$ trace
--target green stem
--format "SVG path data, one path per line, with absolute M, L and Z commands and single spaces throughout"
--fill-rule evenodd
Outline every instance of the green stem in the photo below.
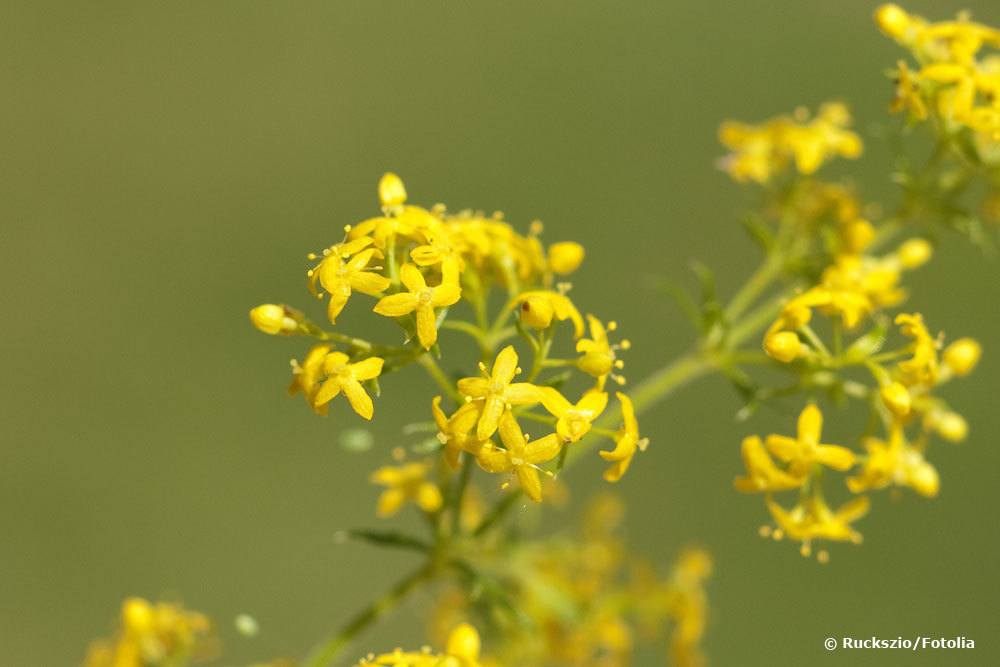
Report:
M 451 528 L 451 534 L 456 535 L 459 533 L 463 498 L 465 493 L 472 470 L 473 462 L 473 458 L 472 454 L 464 453 L 462 465 L 459 473 L 459 477 L 453 493 L 452 505 Z
M 772 283 L 781 274 L 783 267 L 783 257 L 781 253 L 772 252 L 765 261 L 744 284 L 742 288 L 734 295 L 725 310 L 726 321 L 732 322 L 741 316 Z
M 301 667 L 328 667 L 357 636 L 387 613 L 395 608 L 417 587 L 432 578 L 436 568 L 434 562 L 429 562 L 398 582 L 388 591 L 348 621 L 338 633 L 332 636 L 315 649 L 305 661 Z
M 417 359 L 418 363 L 426 370 L 429 375 L 448 396 L 460 406 L 463 401 L 454 384 L 447 376 L 430 353 L 423 353 Z

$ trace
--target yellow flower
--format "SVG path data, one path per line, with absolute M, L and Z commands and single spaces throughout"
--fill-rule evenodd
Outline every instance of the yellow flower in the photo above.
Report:
M 141 598 L 134 597 L 125 600 L 122 606 L 118 630 L 113 640 L 100 640 L 91 645 L 84 663 L 85 667 L 147 667 L 153 665 L 184 664 L 204 648 L 211 630 L 211 624 L 208 618 L 200 613 L 187 610 L 178 605 L 169 603 L 151 603 Z
M 933 465 L 926 461 L 921 450 L 907 443 L 901 425 L 895 424 L 891 429 L 888 442 L 873 438 L 867 438 L 864 442 L 868 455 L 859 474 L 847 479 L 848 488 L 853 492 L 858 493 L 868 490 L 885 488 L 891 484 L 898 486 L 907 486 L 927 497 L 937 496 L 939 486 L 939 476 Z
M 733 484 L 739 491 L 748 493 L 778 491 L 801 487 L 805 480 L 804 476 L 794 476 L 779 468 L 773 461 L 758 436 L 751 436 L 744 439 L 742 443 L 742 456 L 748 475 L 736 479 Z
M 797 438 L 792 438 L 773 434 L 768 435 L 765 442 L 768 449 L 775 457 L 789 464 L 789 474 L 798 477 L 805 477 L 815 464 L 821 464 L 843 472 L 855 464 L 855 456 L 850 449 L 836 445 L 820 444 L 820 440 L 823 420 L 822 414 L 816 405 L 811 403 L 804 408 L 799 417 Z
M 614 463 L 604 472 L 604 478 L 610 482 L 618 482 L 628 469 L 637 450 L 645 452 L 649 441 L 645 438 L 640 438 L 633 404 L 630 398 L 621 392 L 616 392 L 616 396 L 620 402 L 623 422 L 615 437 L 616 448 L 610 451 L 600 451 L 599 455 L 605 460 Z
M 484 446 L 484 441 L 477 438 L 473 433 L 479 420 L 482 404 L 475 402 L 467 403 L 461 407 L 449 418 L 440 408 L 441 396 L 436 396 L 432 402 L 432 411 L 438 431 L 438 439 L 444 446 L 444 453 L 446 461 L 452 469 L 457 469 L 460 452 L 465 451 L 475 455 Z
M 516 303 L 520 304 L 520 310 L 522 321 L 531 326 L 538 329 L 545 329 L 550 326 L 553 316 L 560 321 L 569 319 L 574 327 L 574 337 L 579 338 L 584 332 L 583 318 L 571 300 L 563 294 L 553 291 L 527 291 L 517 297 Z
M 590 431 L 592 423 L 603 411 L 607 405 L 608 397 L 607 393 L 595 390 L 588 391 L 575 405 L 571 403 L 557 390 L 551 387 L 542 387 L 542 404 L 551 414 L 557 418 L 556 431 L 564 440 L 569 443 L 578 441 Z
M 319 414 L 325 415 L 327 411 L 327 405 L 317 406 L 315 402 L 315 396 L 324 375 L 323 369 L 324 361 L 332 350 L 332 346 L 325 344 L 313 346 L 307 355 L 301 365 L 293 358 L 292 363 L 293 379 L 288 391 L 291 396 L 301 392 L 310 406 Z
M 415 312 L 418 338 L 424 349 L 430 349 L 437 340 L 437 327 L 435 309 L 451 306 L 459 300 L 461 295 L 457 273 L 443 275 L 442 283 L 434 287 L 428 286 L 421 272 L 414 264 L 405 263 L 400 270 L 401 281 L 408 291 L 384 297 L 374 306 L 374 312 L 389 317 L 399 317 Z
M 900 381 L 907 386 L 922 385 L 930 387 L 937 383 L 939 367 L 937 353 L 938 346 L 936 341 L 930 334 L 920 314 L 908 314 L 900 313 L 895 319 L 895 324 L 900 325 L 900 331 L 903 335 L 913 339 L 912 348 L 912 355 L 910 359 L 899 362 L 897 366 L 900 373 Z
M 381 178 L 378 185 L 378 192 L 380 203 L 383 208 L 391 208 L 400 206 L 404 204 L 407 198 L 407 194 L 403 182 L 398 175 L 391 172 L 386 172 Z
M 881 387 L 880 392 L 880 396 L 885 406 L 898 418 L 904 418 L 910 413 L 912 401 L 909 391 L 905 386 L 898 382 L 892 382 Z
M 947 368 L 957 376 L 965 376 L 972 372 L 980 360 L 982 353 L 981 345 L 975 340 L 971 338 L 962 338 L 951 343 L 943 352 L 942 359 Z
M 381 518 L 396 514 L 405 502 L 412 501 L 425 512 L 432 513 L 440 509 L 443 499 L 439 487 L 425 478 L 432 465 L 428 462 L 417 462 L 396 466 L 384 466 L 372 473 L 370 481 L 375 484 L 388 487 L 381 495 L 377 504 L 377 513 Z
M 764 344 L 764 351 L 771 357 L 783 363 L 789 363 L 799 357 L 803 350 L 803 346 L 797 334 L 790 331 L 779 331 L 765 337 Z
M 541 393 L 538 387 L 529 383 L 512 383 L 513 378 L 520 370 L 518 366 L 518 356 L 513 346 L 506 346 L 497 356 L 491 371 L 486 377 L 467 377 L 458 381 L 458 391 L 469 400 L 482 402 L 482 410 L 477 426 L 476 435 L 479 440 L 487 441 L 497 429 L 502 415 L 513 406 L 529 405 L 537 403 L 541 400 Z M 481 369 L 486 376 L 485 366 L 481 365 Z
M 283 334 L 288 335 L 294 333 L 298 330 L 299 322 L 295 312 L 282 305 L 264 304 L 254 308 L 250 312 L 250 317 L 253 324 L 261 332 L 271 335 Z
M 563 445 L 562 439 L 554 433 L 529 442 L 525 437 L 511 410 L 505 410 L 499 421 L 499 435 L 505 449 L 501 449 L 490 443 L 484 445 L 477 455 L 477 461 L 484 470 L 494 473 L 514 472 L 523 490 L 528 497 L 537 502 L 541 502 L 541 483 L 538 473 L 538 465 L 552 460 L 559 454 Z
M 314 405 L 318 408 L 327 404 L 342 391 L 356 413 L 369 421 L 374 413 L 372 400 L 360 383 L 380 376 L 384 361 L 381 357 L 370 357 L 356 363 L 350 363 L 348 355 L 340 352 L 333 352 L 324 357 L 323 370 L 327 377 L 314 397 Z
M 614 369 L 621 369 L 624 364 L 621 360 L 617 359 L 617 350 L 629 350 L 631 344 L 626 340 L 614 345 L 609 342 L 607 332 L 616 330 L 617 326 L 616 322 L 609 322 L 607 328 L 595 316 L 587 314 L 591 338 L 579 340 L 576 346 L 576 351 L 582 355 L 577 361 L 577 367 L 586 373 L 598 379 L 598 389 L 603 388 L 604 382 Z M 622 379 L 617 376 L 611 376 L 622 384 Z
M 369 656 L 361 660 L 355 667 L 385 666 L 390 667 L 486 667 L 480 661 L 481 643 L 478 632 L 470 624 L 462 623 L 455 628 L 448 637 L 444 654 L 434 654 L 428 649 L 420 651 L 408 652 L 398 649 L 390 653 Z
M 572 273 L 577 270 L 584 258 L 585 254 L 585 250 L 579 243 L 567 241 L 555 243 L 549 246 L 548 253 L 548 264 L 551 271 L 556 274 L 565 275 Z
M 832 101 L 821 106 L 815 119 L 806 124 L 795 126 L 789 129 L 786 140 L 795 160 L 799 172 L 806 175 L 814 173 L 823 163 L 832 157 L 839 156 L 851 159 L 856 158 L 861 154 L 863 147 L 860 137 L 855 133 L 845 129 L 851 122 L 850 113 L 845 105 Z
M 354 290 L 374 296 L 386 289 L 391 284 L 389 279 L 374 272 L 369 263 L 377 252 L 373 247 L 362 250 L 345 260 L 348 251 L 353 250 L 361 243 L 360 239 L 343 245 L 341 251 L 331 253 L 322 261 L 314 275 L 318 275 L 319 282 L 329 294 L 328 317 L 331 323 L 335 323 L 337 317 L 342 311 Z M 364 242 L 371 243 L 370 239 L 364 238 Z
M 827 505 L 820 497 L 810 496 L 790 510 L 785 509 L 771 498 L 767 499 L 768 508 L 783 534 L 794 540 L 803 542 L 807 555 L 810 541 L 818 539 L 837 541 L 849 541 L 858 545 L 862 540 L 862 536 L 850 524 L 867 514 L 871 504 L 867 497 L 856 498 L 846 503 L 834 512 Z

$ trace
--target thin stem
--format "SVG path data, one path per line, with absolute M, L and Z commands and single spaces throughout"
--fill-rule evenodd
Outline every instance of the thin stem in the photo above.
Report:
M 742 288 L 734 295 L 725 310 L 726 319 L 731 322 L 740 317 L 773 282 L 782 273 L 783 259 L 781 253 L 772 251 L 761 265 L 744 284 Z
M 417 358 L 418 363 L 426 370 L 429 375 L 448 396 L 458 404 L 462 404 L 462 398 L 455 386 L 450 380 L 430 353 L 424 353 Z
M 509 492 L 500 499 L 494 506 L 490 512 L 473 532 L 473 537 L 479 537 L 489 531 L 491 527 L 498 523 L 517 502 L 522 496 L 522 492 L 518 490 Z
M 348 621 L 338 633 L 332 636 L 315 649 L 305 661 L 302 667 L 328 667 L 357 636 L 387 613 L 395 608 L 418 586 L 432 578 L 436 568 L 434 562 L 429 562 L 398 582 L 388 591 Z
M 461 512 L 463 499 L 472 470 L 473 460 L 473 456 L 467 453 L 463 457 L 462 467 L 460 469 L 458 481 L 454 489 L 452 502 L 451 535 L 457 535 L 460 529 Z

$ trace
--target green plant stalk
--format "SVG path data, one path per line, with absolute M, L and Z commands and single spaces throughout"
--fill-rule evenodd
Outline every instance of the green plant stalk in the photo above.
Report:
M 387 613 L 395 608 L 415 589 L 423 583 L 433 578 L 437 567 L 434 562 L 430 561 L 399 581 L 388 591 L 351 619 L 339 632 L 320 644 L 303 663 L 302 667 L 326 667 L 341 654 L 344 649 L 363 631 Z

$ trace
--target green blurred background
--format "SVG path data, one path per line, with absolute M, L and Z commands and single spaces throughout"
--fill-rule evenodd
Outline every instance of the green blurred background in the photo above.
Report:
M 333 541 L 337 529 L 371 523 L 376 490 L 365 481 L 409 421 L 423 417 L 427 382 L 416 372 L 390 378 L 377 405 L 376 452 L 350 455 L 337 445 L 338 429 L 359 424 L 339 405 L 325 421 L 285 395 L 289 358 L 302 352 L 298 341 L 270 339 L 250 329 L 246 310 L 264 300 L 311 305 L 304 288 L 304 254 L 337 240 L 340 227 L 375 211 L 375 182 L 387 168 L 403 175 L 414 201 L 504 210 L 517 224 L 543 219 L 549 240 L 578 239 L 590 250 L 573 292 L 582 306 L 618 319 L 635 345 L 627 360 L 634 380 L 686 346 L 691 333 L 671 304 L 641 288 L 653 273 L 685 278 L 692 257 L 711 263 L 730 292 L 756 263 L 756 253 L 735 222 L 744 194 L 713 168 L 716 126 L 726 116 L 753 120 L 837 96 L 851 101 L 865 135 L 883 116 L 890 89 L 882 73 L 902 54 L 872 26 L 870 3 L 786 2 L 537 3 L 237 2 L 5 3 L 1 28 L 0 258 L 4 381 L 0 395 L 0 663 L 20 666 L 77 664 L 90 638 L 106 632 L 122 597 L 174 595 L 219 619 L 229 663 L 299 654 L 384 587 L 412 558 Z M 653 444 L 619 488 L 632 507 L 627 530 L 634 545 L 666 565 L 682 544 L 699 540 L 717 556 L 708 649 L 715 665 L 831 664 L 988 664 L 995 661 L 1000 577 L 995 570 L 998 449 L 999 266 L 957 238 L 949 240 L 931 267 L 912 277 L 913 307 L 924 311 L 933 327 L 982 339 L 988 352 L 976 376 L 946 392 L 973 425 L 968 443 L 932 452 L 944 480 L 938 500 L 878 495 L 862 547 L 836 546 L 826 568 L 755 535 L 766 514 L 761 502 L 731 490 L 743 434 L 790 430 L 793 414 L 765 412 L 746 425 L 734 421 L 738 402 L 721 380 L 706 379 L 643 419 Z M 867 651 L 829 654 L 820 646 L 825 636 L 917 635 L 975 638 L 975 651 L 913 654 Z M 353 652 L 422 641 L 423 598 L 357 644 Z M 856 171 L 870 199 L 892 200 L 885 151 L 872 141 Z M 1000 8 L 989 2 L 912 2 L 909 8 L 941 19 L 966 6 L 984 21 L 1000 25 Z M 569 476 L 579 502 L 599 483 L 597 458 Z M 231 631 L 233 617 L 245 611 L 259 619 L 261 633 L 249 640 Z M 850 435 L 830 418 L 831 439 Z

